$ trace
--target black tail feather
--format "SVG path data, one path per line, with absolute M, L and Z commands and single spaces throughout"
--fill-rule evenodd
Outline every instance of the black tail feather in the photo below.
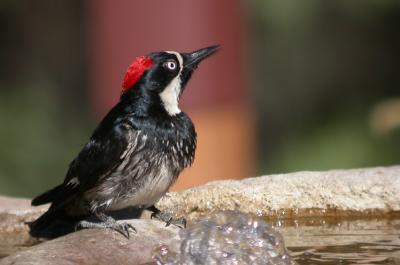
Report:
M 31 201 L 31 204 L 34 206 L 51 203 L 49 209 L 37 219 L 29 224 L 30 228 L 30 235 L 37 237 L 46 237 L 48 238 L 55 237 L 61 234 L 70 232 L 74 230 L 75 216 L 72 218 L 66 213 L 66 209 L 71 202 L 75 197 L 77 190 L 74 186 L 66 186 L 62 184 L 38 196 Z
M 36 206 L 52 202 L 59 196 L 60 192 L 64 189 L 63 185 L 59 185 L 52 189 L 32 199 L 31 204 L 32 206 Z
M 76 220 L 66 215 L 65 210 L 63 206 L 59 207 L 53 207 L 51 206 L 47 212 L 46 212 L 33 222 L 28 223 L 30 230 L 30 234 L 35 237 L 42 238 L 53 238 L 67 234 L 75 231 L 75 226 Z
M 50 209 L 39 217 L 39 218 L 29 224 L 31 230 L 36 230 L 34 231 L 42 230 L 47 228 L 58 219 L 60 219 L 61 216 L 62 218 L 62 213 L 58 210 L 52 210 L 50 206 Z

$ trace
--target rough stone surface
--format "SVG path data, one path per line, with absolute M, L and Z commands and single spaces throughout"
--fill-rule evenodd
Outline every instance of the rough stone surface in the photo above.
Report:
M 164 223 L 153 220 L 128 220 L 137 230 L 137 234 L 132 233 L 129 240 L 117 232 L 107 229 L 90 229 L 78 231 L 56 239 L 48 241 L 19 252 L 5 258 L 0 261 L 0 265 L 9 265 L 13 264 L 24 265 L 51 265 L 56 264 L 61 265 L 84 264 L 95 264 L 99 265 L 118 264 L 144 264 L 152 262 L 151 254 L 153 249 L 160 243 L 167 244 L 172 240 L 176 240 L 179 228 L 173 227 L 165 227 Z
M 212 211 L 227 210 L 238 210 L 243 212 L 271 217 L 285 217 L 318 216 L 359 215 L 375 213 L 392 213 L 400 210 L 400 166 L 349 170 L 337 170 L 322 172 L 302 172 L 265 176 L 237 181 L 230 180 L 212 182 L 206 185 L 176 193 L 169 193 L 157 205 L 160 209 L 190 218 L 194 218 Z M 162 243 L 168 244 L 177 234 L 177 228 L 165 228 L 161 222 L 145 220 L 130 220 L 139 231 L 129 241 L 116 232 L 100 230 L 84 230 L 37 245 L 38 240 L 31 237 L 26 222 L 32 221 L 45 211 L 48 206 L 38 207 L 30 207 L 30 200 L 0 197 L 0 257 L 8 256 L 0 261 L 0 264 L 142 264 L 151 261 L 151 252 L 155 244 Z M 293 238 L 286 243 L 292 246 Z
M 37 243 L 37 240 L 33 238 L 29 235 L 29 228 L 25 223 L 33 220 L 36 218 L 46 210 L 48 206 L 36 207 L 30 207 L 30 200 L 26 199 L 19 199 L 7 197 L 0 197 L 0 258 L 3 256 L 9 255 L 17 251 Z
M 400 210 L 400 165 L 391 167 L 383 167 L 347 170 L 336 170 L 320 172 L 301 172 L 264 176 L 239 180 L 214 181 L 202 186 L 178 192 L 167 194 L 157 205 L 160 209 L 171 212 L 179 216 L 186 216 L 190 218 L 195 218 L 210 211 L 227 210 L 237 210 L 248 213 L 271 217 L 330 216 L 346 215 L 381 214 Z

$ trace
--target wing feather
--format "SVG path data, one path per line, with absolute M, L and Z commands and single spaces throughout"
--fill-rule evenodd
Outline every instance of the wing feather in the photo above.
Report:
M 83 148 L 75 159 L 71 163 L 63 184 L 60 185 L 32 200 L 32 205 L 38 205 L 50 202 L 53 202 L 53 207 L 60 204 L 64 204 L 74 197 L 77 193 L 81 193 L 91 188 L 96 184 L 100 177 L 106 174 L 119 166 L 127 152 L 127 149 L 131 141 L 129 130 L 133 130 L 129 125 L 121 123 L 120 125 L 115 126 L 108 130 L 102 129 L 102 132 L 93 135 L 90 140 Z

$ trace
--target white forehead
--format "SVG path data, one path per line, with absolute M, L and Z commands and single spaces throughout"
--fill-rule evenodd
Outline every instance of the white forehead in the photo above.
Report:
M 183 58 L 181 54 L 177 52 L 173 51 L 165 51 L 170 54 L 174 54 L 177 58 L 180 65 L 180 69 L 182 69 L 183 65 Z

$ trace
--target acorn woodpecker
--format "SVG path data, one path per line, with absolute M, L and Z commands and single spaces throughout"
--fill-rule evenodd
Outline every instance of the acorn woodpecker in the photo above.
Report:
M 33 199 L 31 203 L 35 206 L 51 202 L 48 211 L 30 224 L 31 230 L 44 230 L 55 220 L 69 216 L 87 216 L 93 219 L 80 219 L 77 223 L 77 228 L 111 228 L 129 238 L 129 229 L 136 230 L 127 223 L 118 223 L 108 212 L 130 207 L 153 210 L 153 216 L 170 224 L 175 222 L 185 224 L 184 219 L 173 219 L 168 214 L 160 212 L 154 205 L 169 189 L 183 169 L 193 164 L 196 146 L 196 134 L 194 126 L 188 115 L 181 111 L 178 106 L 179 99 L 193 72 L 201 61 L 217 51 L 220 47 L 216 45 L 188 53 L 180 53 L 172 51 L 158 52 L 136 58 L 129 67 L 123 81 L 120 100 L 104 118 L 95 130 L 90 139 L 70 165 L 63 183 Z

